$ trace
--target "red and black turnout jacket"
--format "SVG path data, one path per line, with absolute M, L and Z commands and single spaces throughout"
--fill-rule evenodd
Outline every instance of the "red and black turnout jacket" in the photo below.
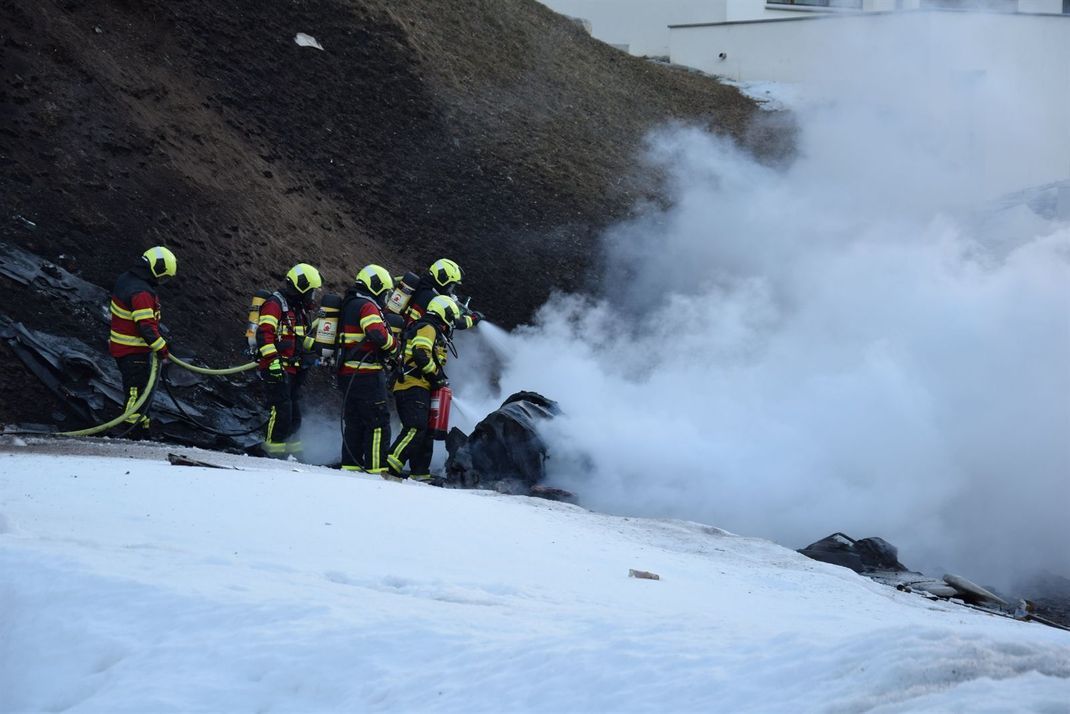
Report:
M 109 346 L 109 353 L 116 358 L 157 351 L 163 358 L 167 356 L 167 343 L 161 335 L 159 327 L 160 315 L 160 305 L 155 286 L 147 267 L 138 266 L 120 275 L 111 296 L 110 307 L 111 316 Z
M 406 325 L 410 325 L 419 320 L 426 314 L 427 307 L 433 298 L 446 293 L 441 292 L 430 275 L 425 274 L 420 280 L 415 289 L 409 303 L 404 312 Z M 462 313 L 453 326 L 457 329 L 467 329 L 472 327 L 478 322 L 458 303 Z M 401 278 L 397 276 L 395 283 L 399 282 Z
M 339 374 L 345 375 L 373 373 L 383 370 L 382 358 L 390 354 L 396 349 L 397 341 L 386 324 L 383 313 L 378 304 L 370 297 L 351 288 L 346 294 L 343 303 L 340 322 L 339 339 L 341 354 L 339 365 Z
M 266 370 L 274 359 L 278 358 L 287 372 L 295 375 L 300 365 L 301 348 L 306 340 L 311 341 L 309 326 L 310 314 L 302 305 L 291 304 L 280 292 L 274 292 L 260 307 L 256 337 L 258 348 L 259 370 Z

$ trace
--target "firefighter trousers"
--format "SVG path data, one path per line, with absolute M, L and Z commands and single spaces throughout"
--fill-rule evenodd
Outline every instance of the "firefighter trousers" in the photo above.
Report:
M 302 446 L 297 434 L 302 420 L 299 402 L 299 393 L 303 375 L 299 372 L 295 374 L 285 373 L 281 379 L 273 380 L 264 375 L 265 400 L 269 415 L 263 448 L 267 455 L 278 458 L 284 458 L 291 454 L 298 458 L 302 456 Z
M 133 405 L 146 388 L 150 372 L 149 359 L 149 353 L 142 353 L 123 356 L 115 358 L 122 380 L 122 387 L 126 400 L 124 406 L 124 412 Z M 139 412 L 129 415 L 125 420 L 125 424 L 118 428 L 130 438 L 136 439 L 149 435 L 150 419 L 147 413 L 149 405 L 147 400 L 142 406 Z
M 410 477 L 419 480 L 430 479 L 430 466 L 433 453 L 434 441 L 430 436 L 428 427 L 430 400 L 430 390 L 420 387 L 411 387 L 394 392 L 395 403 L 401 425 L 401 432 L 390 448 L 390 452 L 387 458 L 388 466 L 393 473 L 400 475 L 406 461 L 410 464 Z
M 390 422 L 385 372 L 379 371 L 341 376 L 338 382 L 343 394 L 343 431 L 342 468 L 346 470 L 361 470 L 371 473 L 382 474 L 386 469 L 387 446 L 390 440 Z

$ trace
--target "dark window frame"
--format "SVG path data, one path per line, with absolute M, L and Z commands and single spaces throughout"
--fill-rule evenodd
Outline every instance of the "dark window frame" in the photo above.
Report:
M 818 8 L 847 9 L 862 9 L 862 0 L 766 0 L 766 6 L 772 6 L 781 5 L 797 7 Z

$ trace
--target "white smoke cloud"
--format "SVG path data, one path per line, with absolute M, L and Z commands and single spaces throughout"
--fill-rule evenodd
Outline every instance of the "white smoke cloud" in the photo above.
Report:
M 611 229 L 605 237 L 607 264 L 604 286 L 597 297 L 557 296 L 543 308 L 532 325 L 507 334 L 488 325 L 461 338 L 462 358 L 454 373 L 468 428 L 508 393 L 529 388 L 559 401 L 566 414 L 547 425 L 555 485 L 574 491 L 587 507 L 616 513 L 691 519 L 799 547 L 839 529 L 857 537 L 880 535 L 900 547 L 901 559 L 914 568 L 943 568 L 1002 583 L 1015 573 L 1043 568 L 1070 573 L 1070 226 L 1042 219 L 1022 206 L 980 220 L 976 211 L 988 197 L 973 180 L 970 153 L 955 142 L 957 119 L 979 107 L 956 105 L 952 94 L 913 96 L 910 84 L 873 69 L 865 87 L 800 110 L 799 158 L 785 171 L 761 165 L 727 141 L 687 127 L 665 128 L 651 137 L 645 161 L 652 174 L 663 175 L 671 203 Z M 979 91 L 989 102 L 1007 103 L 1009 83 L 996 78 Z M 496 385 L 481 382 L 490 355 L 502 365 Z

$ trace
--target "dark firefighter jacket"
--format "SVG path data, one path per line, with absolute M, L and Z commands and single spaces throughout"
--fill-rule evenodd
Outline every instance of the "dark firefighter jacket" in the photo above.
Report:
M 402 362 L 402 373 L 393 387 L 393 391 L 401 391 L 417 387 L 429 390 L 433 388 L 432 382 L 438 382 L 444 375 L 443 369 L 447 359 L 447 342 L 440 322 L 436 319 L 417 321 L 407 328 L 407 335 Z
M 415 289 L 405 312 L 406 323 L 411 324 L 423 317 L 426 312 L 428 305 L 435 296 L 446 294 L 439 290 L 433 278 L 429 275 L 425 274 L 420 280 Z M 466 311 L 464 307 L 459 305 L 462 313 L 453 326 L 458 329 L 467 329 L 475 325 L 477 321 Z M 399 282 L 401 278 L 396 278 L 395 283 Z
M 110 326 L 109 351 L 114 358 L 151 352 L 162 352 L 165 357 L 167 345 L 159 330 L 160 304 L 154 283 L 147 267 L 138 266 L 119 276 L 112 294 L 110 304 L 111 319 Z
M 346 375 L 377 372 L 383 369 L 382 358 L 391 354 L 398 343 L 386 324 L 382 311 L 374 299 L 352 288 L 345 295 L 341 312 L 339 339 L 341 354 L 339 362 L 339 374 Z
M 281 292 L 274 292 L 260 307 L 256 336 L 259 358 L 259 369 L 266 370 L 274 359 L 278 358 L 287 372 L 293 375 L 298 371 L 302 349 L 307 350 L 312 348 L 313 339 L 310 335 L 309 324 L 310 316 L 303 306 L 291 304 Z

